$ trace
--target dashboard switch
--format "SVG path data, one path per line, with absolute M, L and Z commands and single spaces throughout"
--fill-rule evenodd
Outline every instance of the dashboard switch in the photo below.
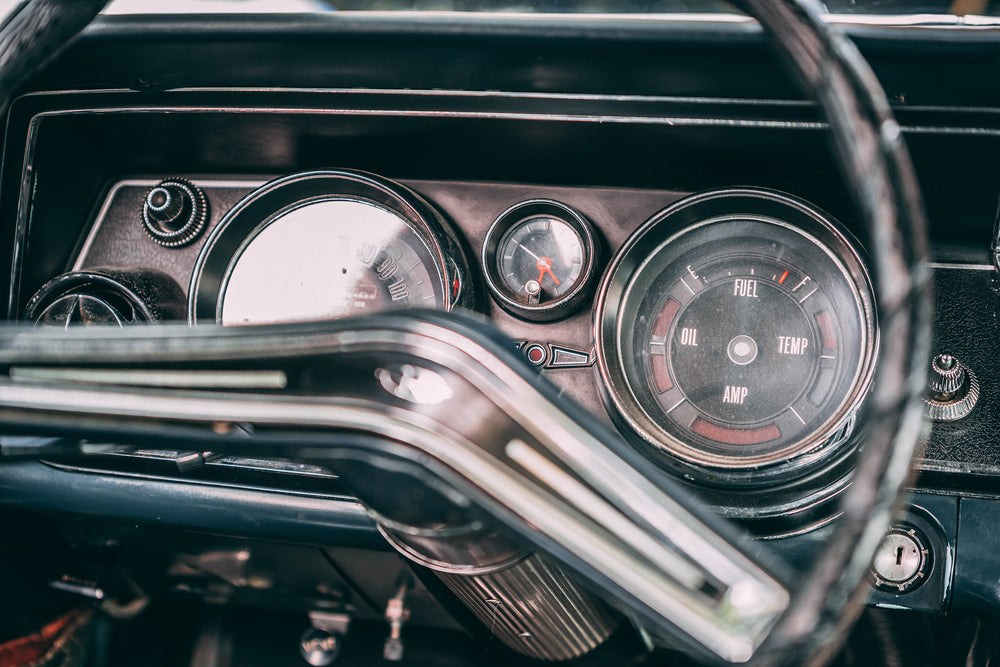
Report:
M 924 399 L 926 416 L 935 421 L 955 421 L 964 417 L 971 412 L 979 398 L 979 382 L 974 373 L 957 359 L 950 354 L 938 354 L 932 361 L 928 392 Z
M 171 178 L 162 181 L 150 190 L 145 197 L 141 214 L 142 223 L 148 235 L 158 244 L 171 248 L 184 246 L 192 242 L 204 231 L 208 216 L 208 201 L 202 190 L 189 181 L 179 178 Z

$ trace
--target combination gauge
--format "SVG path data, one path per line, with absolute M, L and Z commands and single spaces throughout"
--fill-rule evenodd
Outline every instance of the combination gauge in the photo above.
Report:
M 727 478 L 753 484 L 813 468 L 836 455 L 869 387 L 878 345 L 873 294 L 862 259 L 842 229 L 824 213 L 793 197 L 766 190 L 740 189 L 706 192 L 682 200 L 654 216 L 627 241 L 614 259 L 597 300 L 597 338 L 598 364 L 617 414 L 641 439 L 663 452 L 689 475 L 718 483 Z

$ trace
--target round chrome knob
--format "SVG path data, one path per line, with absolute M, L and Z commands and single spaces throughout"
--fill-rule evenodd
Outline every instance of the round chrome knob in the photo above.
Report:
M 971 412 L 979 398 L 979 382 L 974 373 L 957 359 L 950 354 L 940 354 L 933 358 L 931 365 L 931 374 L 927 395 L 924 400 L 926 416 L 935 421 L 953 421 L 963 418 Z
M 149 236 L 160 245 L 173 248 L 189 244 L 201 234 L 205 227 L 208 217 L 208 203 L 203 191 L 189 181 L 179 178 L 171 178 L 162 181 L 149 191 L 144 200 L 141 217 L 144 228 Z

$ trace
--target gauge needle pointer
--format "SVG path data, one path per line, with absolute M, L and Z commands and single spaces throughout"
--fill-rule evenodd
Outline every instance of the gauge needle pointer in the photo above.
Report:
M 540 257 L 537 261 L 537 267 L 540 272 L 538 280 L 539 284 L 547 272 L 557 286 L 561 283 L 552 272 L 551 269 L 551 260 L 547 257 Z
M 527 253 L 537 260 L 537 261 L 541 261 L 541 258 L 522 243 L 516 244 Z

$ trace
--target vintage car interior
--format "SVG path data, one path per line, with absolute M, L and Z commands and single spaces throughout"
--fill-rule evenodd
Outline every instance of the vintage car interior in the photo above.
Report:
M 1000 654 L 1000 390 L 991 384 L 999 357 L 1000 9 L 988 1 L 616 0 L 577 3 L 407 0 L 299 2 L 30 0 L 13 4 L 0 28 L 0 108 L 4 121 L 0 183 L 0 276 L 7 303 L 0 338 L 0 667 L 38 666 L 675 665 L 707 664 L 990 665 Z

